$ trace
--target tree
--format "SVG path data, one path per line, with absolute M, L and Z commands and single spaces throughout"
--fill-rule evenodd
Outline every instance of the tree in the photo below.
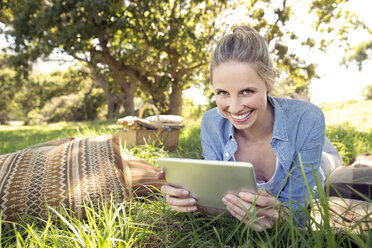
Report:
M 175 114 L 181 114 L 182 102 L 182 90 L 190 86 L 193 70 L 207 64 L 208 46 L 217 30 L 214 24 L 214 18 L 224 5 L 224 1 L 188 1 L 184 0 L 168 1 L 105 1 L 101 0 L 93 1 L 88 0 L 78 1 L 35 1 L 7 1 L 7 9 L 11 9 L 13 18 L 6 18 L 2 20 L 13 28 L 7 33 L 14 38 L 15 44 L 12 48 L 17 54 L 13 62 L 20 68 L 27 68 L 30 62 L 37 58 L 51 54 L 53 50 L 60 49 L 78 59 L 88 61 L 80 55 L 88 56 L 90 61 L 95 64 L 92 68 L 108 68 L 123 93 L 123 104 L 127 114 L 133 114 L 134 110 L 133 99 L 139 81 L 142 90 L 149 91 L 154 102 L 165 111 L 166 106 L 170 106 L 169 112 Z M 169 99 L 166 97 L 171 87 Z
M 64 52 L 87 64 L 97 82 L 103 89 L 105 93 L 108 105 L 108 117 L 112 116 L 116 103 L 115 99 L 127 99 L 123 104 L 128 113 L 133 113 L 134 109 L 132 96 L 133 96 L 133 84 L 129 84 L 119 75 L 114 73 L 116 81 L 121 86 L 120 88 L 126 97 L 117 96 L 118 92 L 112 92 L 107 84 L 107 78 L 103 77 L 106 66 L 100 63 L 102 60 L 102 51 L 95 40 L 101 34 L 114 32 L 122 25 L 121 20 L 117 21 L 110 21 L 116 16 L 115 11 L 120 8 L 120 1 L 38 1 L 8 1 L 5 8 L 8 14 L 3 21 L 12 28 L 7 34 L 14 38 L 14 44 L 11 48 L 16 54 L 11 62 L 16 68 L 26 76 L 30 68 L 30 63 L 41 57 L 46 57 L 53 52 Z
M 162 101 L 162 97 L 169 95 L 169 113 L 176 114 L 181 114 L 182 104 L 182 91 L 187 88 L 192 84 L 197 82 L 196 78 L 201 71 L 202 73 L 202 67 L 207 67 L 210 50 L 210 45 L 219 30 L 216 24 L 216 19 L 220 14 L 226 5 L 224 1 L 186 1 L 182 0 L 172 1 L 152 0 L 150 1 L 141 1 L 141 5 L 133 1 L 128 7 L 128 10 L 133 17 L 131 20 L 135 31 L 134 36 L 142 40 L 145 50 L 148 54 L 145 67 L 149 75 L 145 77 L 150 80 L 142 81 L 141 86 L 146 88 L 150 91 L 154 101 L 157 106 L 163 109 L 167 106 L 159 106 Z M 167 91 L 170 87 L 171 92 Z
M 0 10 L 3 15 L 0 20 L 8 25 L 7 35 L 15 40 L 12 49 L 17 55 L 9 62 L 21 69 L 28 69 L 30 62 L 40 57 L 44 57 L 55 51 L 62 51 L 85 63 L 90 69 L 93 76 L 105 92 L 110 114 L 121 101 L 127 114 L 134 114 L 133 100 L 136 93 L 147 97 L 163 112 L 180 115 L 182 107 L 182 90 L 197 82 L 202 73 L 206 73 L 209 54 L 214 40 L 227 28 L 222 21 L 217 26 L 218 17 L 226 10 L 233 10 L 237 4 L 232 1 L 202 1 L 176 0 L 170 1 L 152 0 L 134 1 L 112 0 L 108 1 L 100 0 L 71 0 L 67 1 L 49 0 L 8 0 Z M 267 40 L 277 66 L 288 84 L 299 93 L 306 93 L 308 85 L 316 75 L 316 65 L 297 55 L 288 44 L 292 41 L 293 46 L 299 46 L 326 51 L 327 46 L 337 39 L 347 44 L 348 30 L 363 26 L 356 16 L 340 8 L 348 0 L 306 0 L 309 13 L 317 17 L 314 24 L 315 31 L 333 36 L 316 41 L 311 34 L 306 38 L 298 37 L 288 24 L 295 16 L 290 4 L 296 1 L 283 1 L 253 0 L 244 2 L 248 18 L 246 23 L 256 28 Z M 208 82 L 208 76 L 204 76 L 202 82 Z M 344 25 L 340 25 L 336 20 L 343 20 Z

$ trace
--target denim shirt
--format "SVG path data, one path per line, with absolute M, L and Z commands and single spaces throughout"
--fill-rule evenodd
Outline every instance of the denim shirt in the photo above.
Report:
M 296 100 L 268 97 L 268 102 L 272 104 L 274 108 L 274 120 L 273 135 L 270 144 L 274 151 L 279 162 L 276 169 L 273 191 L 269 193 L 278 198 L 282 204 L 301 214 L 301 209 L 306 208 L 309 198 L 309 190 L 313 190 L 316 183 L 314 173 L 319 177 L 319 168 L 323 146 L 325 138 L 325 122 L 323 113 L 320 108 L 310 103 Z M 234 155 L 237 150 L 237 144 L 234 134 L 234 128 L 230 121 L 222 116 L 216 108 L 214 108 L 205 112 L 202 119 L 200 134 L 204 160 L 214 160 L 235 161 Z M 307 217 L 298 219 L 301 224 Z

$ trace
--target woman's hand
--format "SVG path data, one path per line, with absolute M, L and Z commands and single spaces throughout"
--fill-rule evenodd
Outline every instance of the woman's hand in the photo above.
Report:
M 228 194 L 224 197 L 223 197 L 222 201 L 226 206 L 231 215 L 247 224 L 254 214 L 255 219 L 250 226 L 255 230 L 260 232 L 266 229 L 271 229 L 273 225 L 274 221 L 278 220 L 279 216 L 279 204 L 278 200 L 263 191 L 259 191 L 259 193 L 255 194 L 247 192 L 240 192 L 238 196 L 232 194 Z
M 182 188 L 177 188 L 166 184 L 161 187 L 161 192 L 165 194 L 166 196 L 166 200 L 169 206 L 173 209 L 179 212 L 193 212 L 197 210 L 196 201 L 195 199 L 191 197 L 189 191 L 186 190 Z M 158 179 L 160 179 L 164 178 L 165 179 L 164 175 L 164 171 L 161 172 L 157 174 Z

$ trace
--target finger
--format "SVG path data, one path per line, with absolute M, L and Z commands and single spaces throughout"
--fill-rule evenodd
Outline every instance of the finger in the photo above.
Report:
M 270 207 L 277 208 L 279 207 L 278 200 L 275 198 L 269 195 L 265 192 L 264 194 L 260 195 L 255 194 L 247 192 L 240 192 L 239 195 L 240 198 L 245 201 L 250 203 L 254 203 L 258 206 L 263 207 Z
M 259 216 L 241 215 L 241 213 L 237 212 L 235 212 L 232 208 L 230 213 L 234 214 L 234 216 L 240 220 L 244 220 L 242 221 L 246 224 L 249 224 L 253 229 L 257 231 L 261 231 L 265 229 L 271 229 L 273 226 L 273 221 L 269 219 L 264 217 L 265 216 Z
M 278 219 L 279 217 L 278 209 L 271 207 L 265 207 L 263 208 L 245 201 L 245 200 L 231 194 L 227 194 L 222 200 L 224 204 L 232 209 L 241 216 L 243 216 L 247 214 L 247 212 L 253 213 L 254 211 L 256 216 L 268 218 L 270 221 L 274 221 Z
M 168 205 L 177 206 L 183 206 L 188 207 L 195 206 L 196 202 L 197 201 L 193 198 L 178 198 L 167 195 L 166 198 L 166 202 L 167 200 Z
M 254 217 L 243 216 L 239 213 L 235 211 L 235 210 L 228 207 L 229 208 L 227 208 L 231 215 L 233 216 L 239 220 L 244 222 L 245 224 L 249 224 L 250 228 L 251 228 L 256 231 L 260 232 L 266 229 L 271 229 L 273 225 L 273 223 L 263 217 L 257 218 L 256 217 L 254 221 L 250 220 Z
M 260 190 L 259 188 L 258 193 L 254 193 L 249 191 L 244 190 L 241 192 L 245 192 L 250 193 L 254 195 L 269 196 L 271 195 L 269 194 L 265 191 L 261 189 Z
M 268 218 L 273 221 L 279 219 L 279 201 L 265 192 L 265 196 L 261 196 L 246 192 L 242 192 L 238 194 L 240 198 L 245 201 L 256 205 L 255 208 L 257 216 L 264 216 Z
M 156 174 L 156 178 L 159 180 L 165 180 L 165 174 L 163 169 L 162 171 L 161 171 Z
M 278 209 L 270 208 L 262 208 L 258 207 L 256 211 L 257 211 L 256 214 L 258 216 L 262 216 L 270 220 L 271 221 L 275 221 L 279 219 L 279 213 Z
M 168 205 L 174 210 L 180 212 L 193 212 L 197 211 L 197 207 L 195 206 L 174 206 Z
M 222 201 L 226 206 L 229 210 L 230 209 L 241 216 L 243 216 L 247 213 L 249 213 L 249 210 L 250 206 L 243 202 L 239 201 L 238 197 L 227 195 L 222 199 Z
M 182 188 L 176 188 L 171 186 L 167 184 L 166 184 L 161 187 L 161 192 L 167 195 L 175 196 L 180 197 L 184 197 L 189 195 L 189 192 L 186 190 Z
M 222 202 L 227 206 L 234 207 L 235 209 L 239 208 L 243 210 L 244 212 L 247 210 L 252 210 L 253 212 L 252 206 L 253 205 L 248 202 L 246 202 L 238 197 L 238 196 L 231 194 L 227 194 L 224 198 L 223 196 Z
M 270 194 L 269 194 L 265 191 L 261 189 L 259 191 L 258 189 L 258 194 L 262 196 L 270 196 Z

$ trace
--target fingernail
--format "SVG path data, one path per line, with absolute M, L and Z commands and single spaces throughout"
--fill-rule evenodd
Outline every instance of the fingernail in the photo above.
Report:
M 196 200 L 192 198 L 192 199 L 189 200 L 189 204 L 192 205 L 196 203 Z
M 190 193 L 186 190 L 184 190 L 180 193 L 184 196 L 186 196 Z

